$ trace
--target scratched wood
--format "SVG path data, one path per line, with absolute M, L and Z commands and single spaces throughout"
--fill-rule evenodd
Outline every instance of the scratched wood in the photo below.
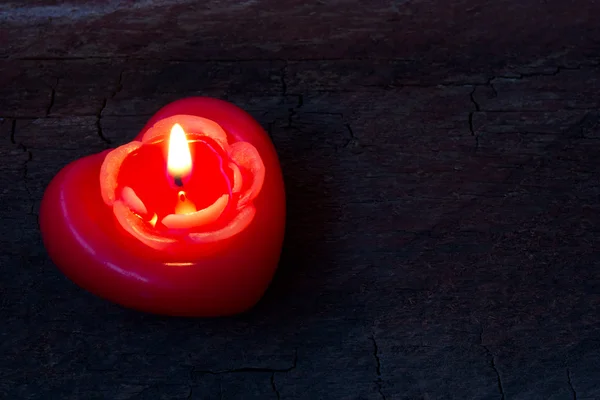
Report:
M 0 303 L 0 398 L 15 399 L 528 399 L 600 399 L 600 196 L 600 3 L 590 1 L 370 1 L 368 6 L 354 0 L 319 2 L 261 0 L 163 1 L 54 2 L 38 1 L 0 3 Z M 45 187 L 57 171 L 72 160 L 131 140 L 155 111 L 172 100 L 191 95 L 209 95 L 232 101 L 250 112 L 267 129 L 280 154 L 288 197 L 288 226 L 280 268 L 268 293 L 253 311 L 233 318 L 189 320 L 145 315 L 120 308 L 84 292 L 60 274 L 44 252 L 36 215 Z

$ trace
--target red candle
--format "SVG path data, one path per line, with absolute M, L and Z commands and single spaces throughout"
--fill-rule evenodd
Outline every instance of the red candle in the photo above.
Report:
M 235 314 L 251 308 L 262 297 L 276 270 L 283 240 L 285 221 L 285 196 L 282 176 L 276 152 L 266 133 L 252 117 L 234 105 L 220 100 L 197 97 L 177 101 L 162 108 L 131 143 L 74 161 L 60 171 L 47 188 L 41 204 L 40 223 L 43 241 L 50 257 L 62 272 L 78 285 L 99 296 L 130 308 L 158 314 L 189 316 L 214 316 Z

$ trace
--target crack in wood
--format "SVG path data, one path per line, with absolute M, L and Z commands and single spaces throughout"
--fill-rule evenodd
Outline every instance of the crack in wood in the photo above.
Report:
M 287 91 L 287 81 L 288 62 L 284 60 L 284 65 L 281 67 L 280 72 L 280 80 L 282 88 L 282 96 L 286 97 Z
M 278 400 L 282 399 L 279 391 L 277 388 L 275 381 L 275 372 L 273 372 L 270 380 L 272 389 L 276 395 L 277 399 Z
M 22 175 L 23 185 L 28 195 L 28 198 L 31 203 L 28 215 L 36 216 L 38 228 L 39 228 L 39 216 L 34 211 L 35 205 L 35 201 L 33 197 L 33 194 L 29 186 L 29 179 L 28 175 L 29 171 L 28 164 L 33 160 L 33 156 L 32 152 L 25 144 L 21 142 L 17 142 L 16 137 L 16 126 L 17 120 L 13 119 L 11 122 L 10 135 L 10 141 L 24 152 L 25 152 L 27 156 L 26 160 L 22 163 Z
M 569 368 L 567 368 L 566 371 L 567 375 L 567 379 L 568 385 L 572 395 L 572 399 L 575 400 L 577 400 L 577 394 L 574 388 L 572 381 L 571 373 Z
M 106 108 L 107 100 L 105 97 L 99 110 L 96 115 L 96 126 L 98 135 L 102 141 L 109 145 L 113 144 L 111 140 L 104 136 L 101 121 L 103 109 L 104 110 L 105 106 Z
M 56 82 L 55 83 L 51 88 L 51 92 L 49 104 L 46 110 L 46 115 L 44 116 L 48 117 L 50 115 L 52 107 L 54 106 L 56 93 L 56 89 L 58 85 L 60 78 L 56 78 Z
M 298 353 L 296 348 L 294 353 L 293 362 L 291 366 L 287 368 L 277 368 L 255 367 L 248 367 L 236 368 L 224 370 L 201 370 L 193 368 L 191 373 L 196 373 L 214 375 L 218 375 L 236 373 L 254 372 L 275 373 L 285 373 L 289 372 L 293 370 L 297 367 Z
M 468 118 L 468 122 L 469 128 L 471 134 L 474 138 L 475 142 L 475 150 L 476 152 L 479 148 L 479 137 L 476 133 L 474 129 L 473 122 L 474 115 L 475 113 L 480 111 L 480 106 L 476 100 L 474 96 L 476 90 L 478 86 L 476 85 L 475 85 L 470 93 L 470 100 L 474 106 L 476 110 L 469 112 Z
M 124 70 L 120 70 L 117 81 L 115 85 L 115 89 L 110 93 L 109 97 L 105 97 L 99 110 L 96 115 L 96 126 L 98 135 L 102 141 L 111 146 L 112 141 L 104 135 L 101 121 L 103 112 L 106 107 L 109 98 L 112 99 L 121 91 L 123 86 L 122 81 Z
M 495 357 L 491 351 L 483 342 L 483 325 L 480 328 L 480 346 L 484 349 L 490 360 L 490 366 L 493 370 L 496 375 L 497 379 L 497 384 L 498 388 L 501 398 L 501 400 L 505 400 L 505 395 L 502 382 L 500 373 L 496 365 L 495 361 Z
M 371 335 L 370 338 L 373 344 L 373 355 L 375 359 L 376 365 L 376 375 L 377 377 L 375 381 L 379 394 L 383 400 L 387 400 L 383 392 L 383 382 L 381 376 L 381 364 L 379 354 L 379 349 L 374 335 Z

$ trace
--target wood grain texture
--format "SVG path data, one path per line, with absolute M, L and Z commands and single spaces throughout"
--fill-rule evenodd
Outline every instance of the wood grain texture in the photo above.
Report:
M 600 3 L 592 1 L 368 1 L 342 0 L 317 2 L 261 0 L 162 1 L 11 1 L 0 4 L 0 285 L 0 399 L 409 399 L 600 399 L 600 143 Z M 234 318 L 187 320 L 144 315 L 109 304 L 79 289 L 59 273 L 42 247 L 36 216 L 43 190 L 57 171 L 72 160 L 131 140 L 155 111 L 170 101 L 195 94 L 226 98 L 250 112 L 268 131 L 279 152 L 288 196 L 288 228 L 279 272 L 263 300 L 251 312 Z

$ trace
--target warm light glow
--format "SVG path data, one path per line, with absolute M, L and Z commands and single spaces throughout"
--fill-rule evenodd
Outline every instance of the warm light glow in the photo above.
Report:
M 149 222 L 152 226 L 153 227 L 155 227 L 156 223 L 158 219 L 158 216 L 155 212 L 152 218 Z
M 191 156 L 186 136 L 184 130 L 179 124 L 174 124 L 171 130 L 169 141 L 167 165 L 168 173 L 175 178 L 180 178 L 189 174 L 192 166 Z
M 223 213 L 229 202 L 229 194 L 224 194 L 211 205 L 198 211 L 181 213 L 170 214 L 164 217 L 162 221 L 163 225 L 170 229 L 191 229 L 215 222 Z
M 178 201 L 175 209 L 175 213 L 178 214 L 190 214 L 196 212 L 197 210 L 193 202 L 190 201 L 187 197 L 184 191 L 179 191 L 178 196 Z

